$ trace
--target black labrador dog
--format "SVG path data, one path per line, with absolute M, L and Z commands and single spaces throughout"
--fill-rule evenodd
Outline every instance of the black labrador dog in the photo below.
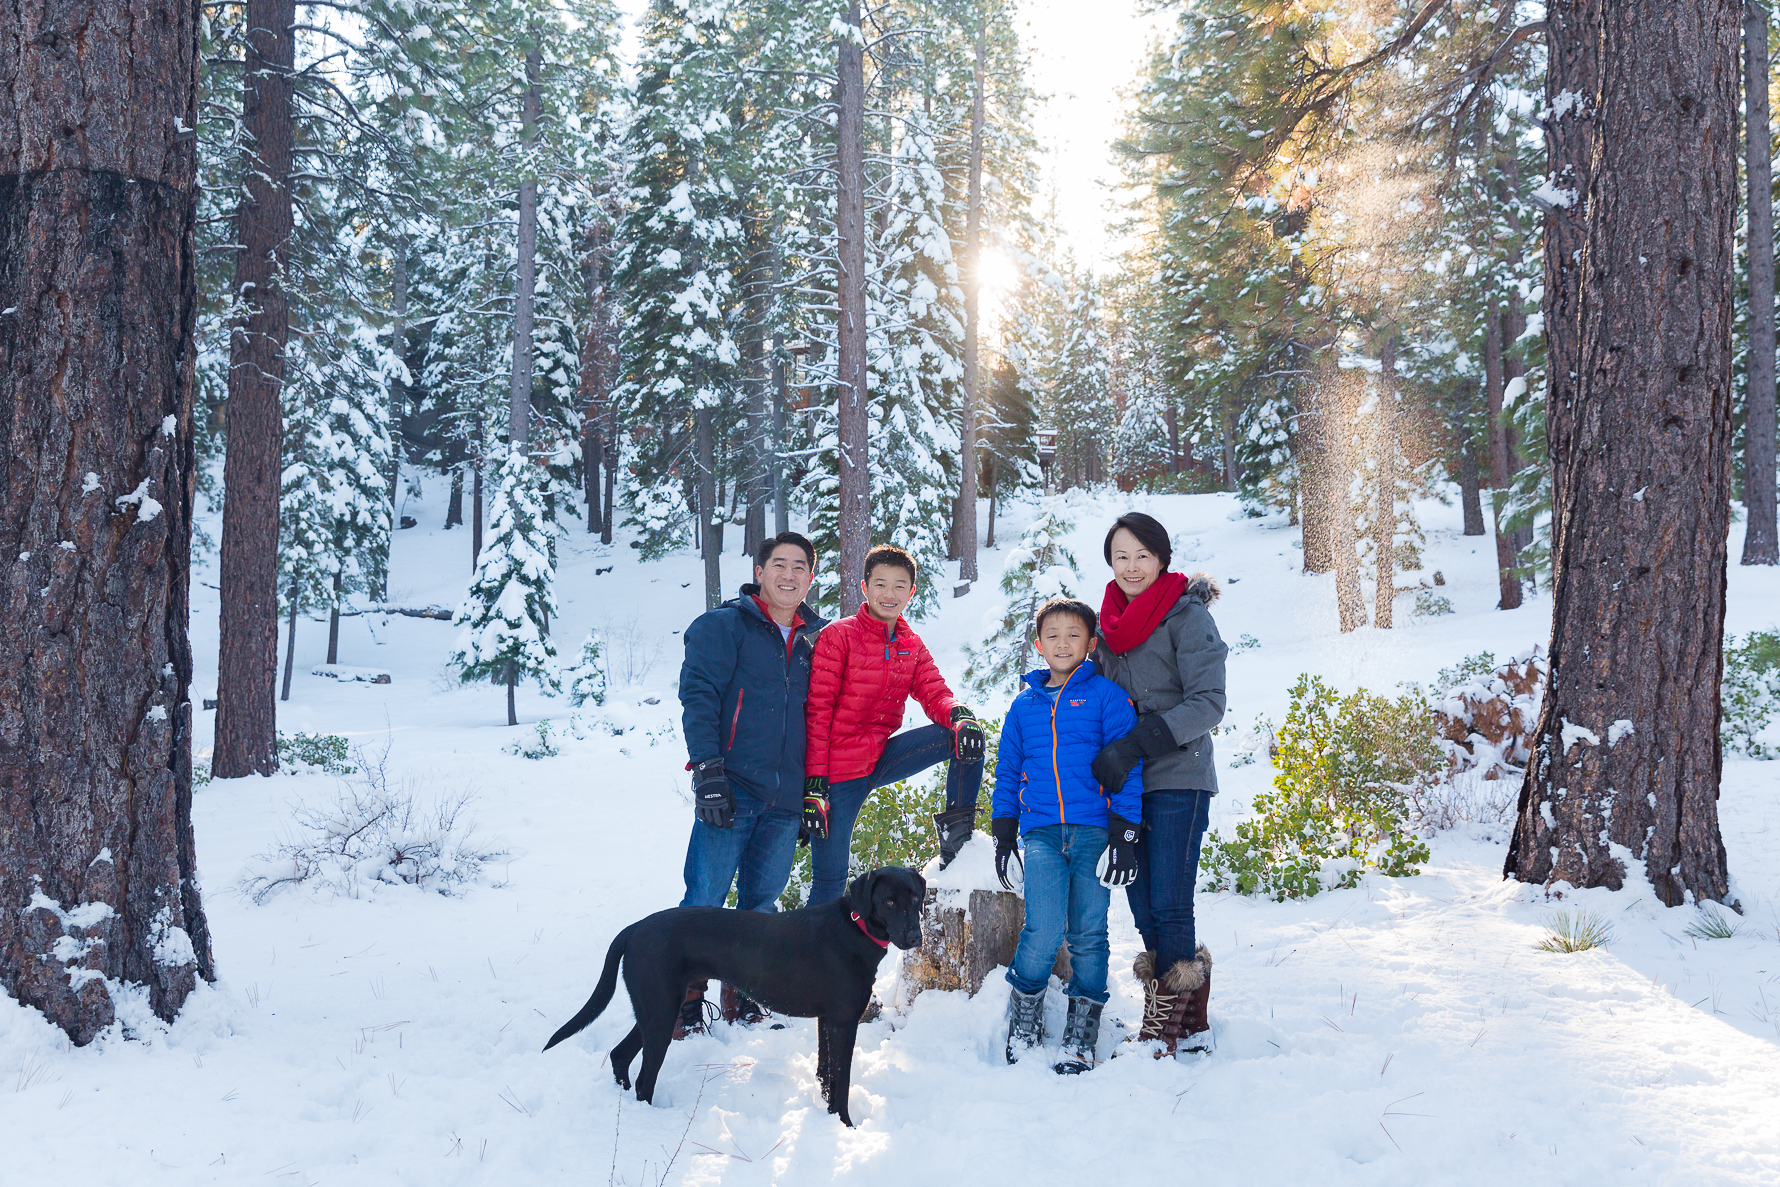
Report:
M 711 977 L 734 985 L 777 1014 L 818 1019 L 818 1079 L 830 1111 L 851 1127 L 847 1103 L 856 1030 L 869 1001 L 876 972 L 891 942 L 904 951 L 921 945 L 920 912 L 926 885 L 921 875 L 904 867 L 886 867 L 856 877 L 842 900 L 778 914 L 694 906 L 660 911 L 623 929 L 610 945 L 599 983 L 583 1008 L 548 1040 L 545 1051 L 584 1029 L 600 1015 L 614 996 L 620 961 L 636 1024 L 611 1052 L 613 1073 L 621 1088 L 630 1089 L 629 1066 L 639 1049 L 644 1055 L 635 1086 L 637 1100 L 650 1103 L 659 1071 L 670 1044 L 676 1016 L 690 982 Z

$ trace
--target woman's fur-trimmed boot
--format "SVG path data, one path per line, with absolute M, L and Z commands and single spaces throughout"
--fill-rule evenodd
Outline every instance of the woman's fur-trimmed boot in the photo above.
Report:
M 1063 1059 L 1052 1067 L 1059 1074 L 1078 1074 L 1094 1067 L 1103 1004 L 1084 997 L 1072 996 L 1068 1000 L 1068 1013 L 1062 1047 Z
M 1197 946 L 1196 959 L 1178 961 L 1158 978 L 1157 1002 L 1161 1017 L 1158 1037 L 1163 1043 L 1163 1055 L 1208 1053 L 1212 1050 L 1208 1012 L 1212 958 L 1203 944 Z
M 1145 950 L 1134 959 L 1133 973 L 1144 991 L 1143 1019 L 1138 1031 L 1126 1041 L 1144 1042 L 1161 1039 L 1162 1024 L 1166 1014 L 1166 1007 L 1159 1006 L 1158 999 L 1159 984 L 1154 973 L 1155 952 Z
M 1015 1063 L 1019 1054 L 1041 1044 L 1043 1040 L 1043 1015 L 1044 993 L 1027 994 L 1010 985 L 1010 996 L 1008 1008 L 1008 1029 L 1005 1052 L 1007 1063 Z

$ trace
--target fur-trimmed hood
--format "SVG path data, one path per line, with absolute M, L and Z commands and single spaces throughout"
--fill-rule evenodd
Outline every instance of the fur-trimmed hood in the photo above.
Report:
M 1198 599 L 1204 605 L 1209 606 L 1217 601 L 1221 595 L 1221 586 L 1215 577 L 1207 572 L 1201 571 L 1189 575 L 1184 596 Z

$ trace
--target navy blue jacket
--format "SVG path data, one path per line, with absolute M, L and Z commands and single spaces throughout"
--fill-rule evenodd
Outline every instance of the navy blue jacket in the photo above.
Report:
M 1025 675 L 1028 687 L 1015 698 L 1007 714 L 999 737 L 992 817 L 1018 816 L 1022 836 L 1034 829 L 1060 823 L 1107 827 L 1109 807 L 1131 823 L 1141 823 L 1143 781 L 1141 761 L 1131 771 L 1125 783 L 1110 799 L 1091 774 L 1092 761 L 1104 746 L 1128 734 L 1138 719 L 1127 693 L 1112 681 L 1095 673 L 1093 661 L 1084 661 L 1067 679 L 1054 702 L 1043 689 L 1052 675 L 1047 667 Z
M 731 786 L 771 806 L 801 807 L 806 737 L 805 712 L 815 637 L 826 624 L 806 603 L 799 607 L 800 622 L 787 645 L 779 629 L 754 600 L 760 587 L 748 583 L 737 598 L 701 615 L 684 632 L 685 655 L 678 686 L 689 759 L 694 764 L 722 756 Z

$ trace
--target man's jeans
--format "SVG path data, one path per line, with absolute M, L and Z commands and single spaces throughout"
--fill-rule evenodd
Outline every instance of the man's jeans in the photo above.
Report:
M 1110 891 L 1099 882 L 1095 868 L 1108 840 L 1106 827 L 1060 824 L 1036 828 L 1024 836 L 1024 876 L 1025 922 L 1006 980 L 1025 994 L 1042 993 L 1047 986 L 1061 940 L 1068 939 L 1072 977 L 1066 993 L 1105 1003 L 1109 952 L 1107 928 Z
M 829 834 L 826 839 L 811 838 L 813 873 L 809 905 L 819 905 L 839 899 L 845 888 L 849 867 L 851 834 L 861 809 L 872 791 L 906 779 L 941 762 L 947 762 L 946 808 L 976 807 L 985 764 L 981 763 L 964 764 L 952 759 L 954 731 L 938 725 L 929 725 L 892 736 L 871 774 L 831 785 Z
M 1127 888 L 1129 906 L 1146 948 L 1156 953 L 1154 968 L 1159 976 L 1178 962 L 1196 957 L 1196 942 L 1193 898 L 1202 842 L 1208 823 L 1210 792 L 1201 790 L 1163 790 L 1145 793 L 1143 800 L 1143 827 L 1137 849 L 1137 880 Z
M 796 808 L 770 807 L 738 788 L 735 793 L 734 827 L 720 830 L 695 819 L 684 865 L 686 893 L 679 906 L 723 906 L 733 882 L 737 884 L 739 909 L 776 912 L 778 899 L 789 881 L 801 819 L 801 800 Z

